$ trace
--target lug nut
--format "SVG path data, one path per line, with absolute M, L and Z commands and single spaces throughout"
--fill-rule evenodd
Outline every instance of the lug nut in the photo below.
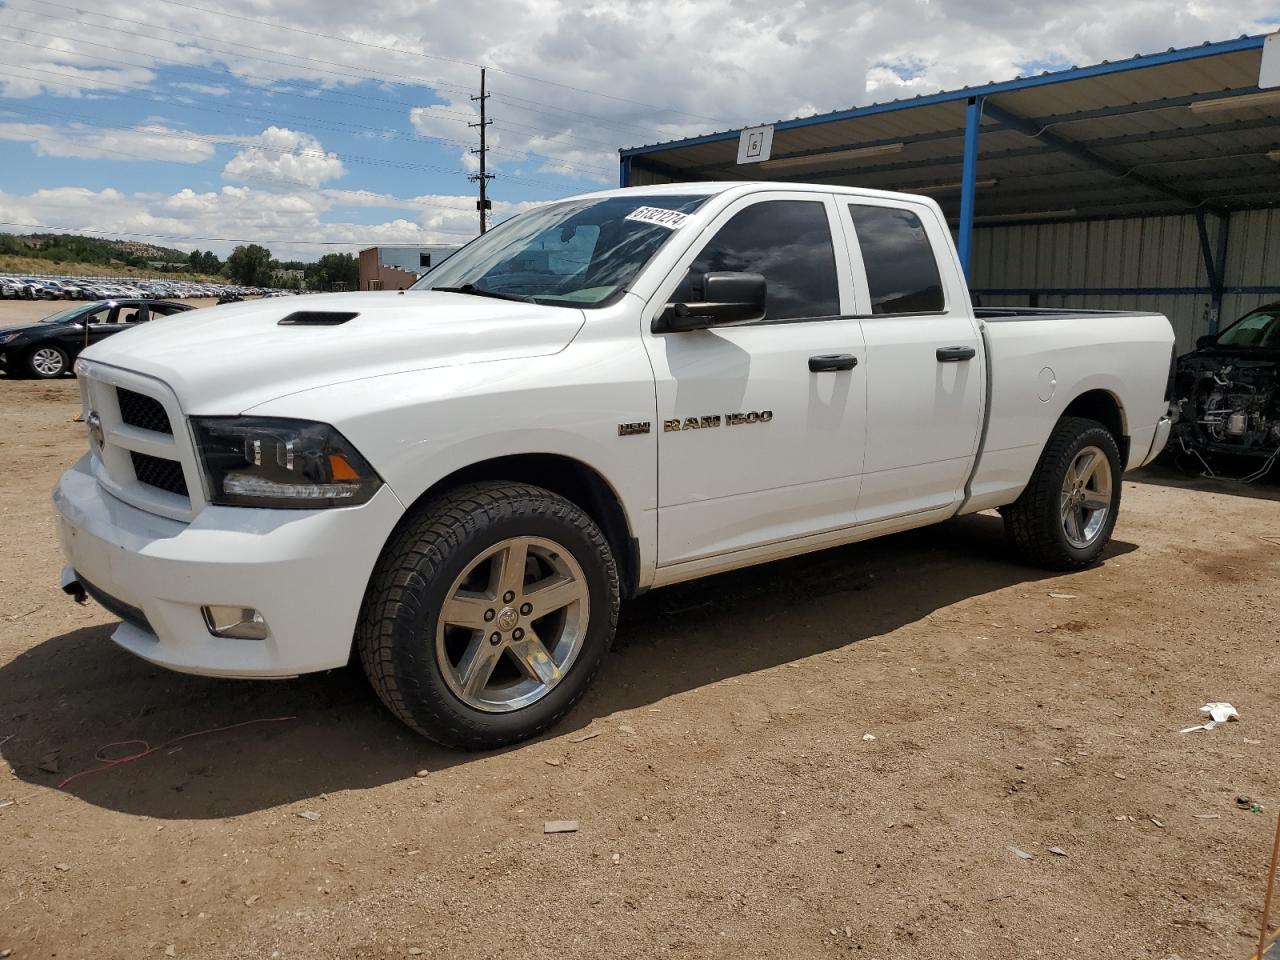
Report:
M 522 629 L 518 628 L 514 630 L 512 635 L 514 640 L 518 641 L 522 639 L 524 635 L 524 631 Z
M 491 644 L 495 645 L 499 644 L 501 640 L 501 635 L 496 632 L 490 635 L 490 640 Z
M 514 592 L 509 591 L 504 594 L 503 599 L 505 603 L 510 603 L 514 600 L 515 596 Z
M 520 614 L 524 616 L 528 616 L 532 611 L 532 605 L 529 603 L 523 603 L 520 608 Z
M 483 619 L 487 622 L 492 621 L 496 615 L 494 609 L 489 609 L 484 612 Z

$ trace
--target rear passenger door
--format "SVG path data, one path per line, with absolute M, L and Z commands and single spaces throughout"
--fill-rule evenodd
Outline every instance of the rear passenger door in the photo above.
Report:
M 866 345 L 867 431 L 865 466 L 858 508 L 859 523 L 951 507 L 959 502 L 977 450 L 985 389 L 985 370 L 980 335 L 944 225 L 931 205 L 848 196 L 838 198 L 841 217 L 847 234 Z

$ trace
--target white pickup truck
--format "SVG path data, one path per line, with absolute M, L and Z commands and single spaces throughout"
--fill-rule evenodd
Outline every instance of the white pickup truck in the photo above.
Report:
M 55 489 L 68 593 L 92 596 L 123 621 L 113 635 L 121 647 L 172 670 L 227 677 L 281 677 L 345 666 L 356 652 L 377 694 L 406 724 L 447 746 L 493 748 L 537 734 L 566 714 L 596 675 L 613 639 L 620 600 L 652 588 L 999 507 L 1014 547 L 1029 560 L 1061 570 L 1096 560 L 1115 526 L 1123 472 L 1150 462 L 1165 444 L 1173 331 L 1160 314 L 974 309 L 941 210 L 928 198 L 826 186 L 715 182 L 608 191 L 551 203 L 500 224 L 400 293 L 369 292 L 237 303 L 148 324 L 88 348 L 77 363 L 90 447 Z

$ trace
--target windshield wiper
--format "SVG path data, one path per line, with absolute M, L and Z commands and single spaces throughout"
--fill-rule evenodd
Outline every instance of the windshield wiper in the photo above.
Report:
M 531 303 L 535 302 L 534 297 L 505 293 L 477 287 L 474 283 L 467 283 L 456 287 L 438 286 L 429 288 L 436 291 L 458 293 L 512 301 Z

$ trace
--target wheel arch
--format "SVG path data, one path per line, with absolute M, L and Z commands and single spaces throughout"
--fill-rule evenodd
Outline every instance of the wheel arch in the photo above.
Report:
M 1095 388 L 1081 393 L 1070 402 L 1063 411 L 1060 418 L 1071 417 L 1082 417 L 1099 422 L 1110 431 L 1120 449 L 1122 470 L 1127 466 L 1129 458 L 1129 435 L 1127 419 L 1122 401 L 1113 393 L 1107 389 Z
M 613 551 L 619 574 L 621 595 L 629 599 L 638 593 L 640 566 L 639 545 L 616 490 L 596 469 L 577 459 L 561 454 L 539 453 L 522 453 L 489 458 L 458 469 L 436 481 L 411 504 L 405 514 L 406 518 L 414 514 L 419 506 L 432 498 L 464 484 L 482 481 L 522 482 L 541 487 L 570 501 L 586 512 L 600 528 Z

